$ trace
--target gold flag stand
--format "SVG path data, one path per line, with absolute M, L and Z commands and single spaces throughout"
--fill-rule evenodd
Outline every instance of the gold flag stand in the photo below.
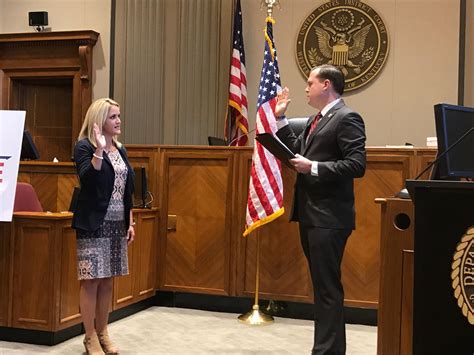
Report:
M 255 297 L 254 304 L 251 311 L 241 315 L 238 318 L 240 322 L 250 325 L 266 325 L 271 324 L 274 320 L 272 316 L 266 314 L 259 310 L 258 300 L 259 296 L 259 274 L 260 242 L 260 234 L 258 229 L 256 235 L 257 240 L 256 257 L 256 276 Z

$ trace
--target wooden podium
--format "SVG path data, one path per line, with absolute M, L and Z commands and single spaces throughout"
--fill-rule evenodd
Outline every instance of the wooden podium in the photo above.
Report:
M 408 355 L 412 353 L 412 325 L 413 283 L 413 246 L 414 214 L 412 201 L 408 199 L 392 198 L 378 198 L 374 201 L 381 206 L 380 261 L 380 276 L 377 342 L 377 355 Z
M 474 354 L 474 230 L 470 228 L 474 226 L 474 182 L 428 181 L 407 180 L 407 187 L 415 205 L 414 264 L 413 333 L 413 354 Z

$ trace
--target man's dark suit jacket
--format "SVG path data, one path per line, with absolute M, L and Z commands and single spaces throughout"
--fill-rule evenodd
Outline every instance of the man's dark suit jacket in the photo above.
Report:
M 310 174 L 298 174 L 295 189 L 293 208 L 290 219 L 306 225 L 332 229 L 355 228 L 354 194 L 353 189 L 353 179 L 364 175 L 366 166 L 365 137 L 364 123 L 360 115 L 349 108 L 341 100 L 322 117 L 306 143 L 305 137 L 315 116 L 309 118 L 305 129 L 301 135 L 297 137 L 288 125 L 277 131 L 277 135 L 294 153 L 298 153 L 312 161 L 318 161 L 318 177 Z
M 115 177 L 115 173 L 111 162 L 106 154 L 103 155 L 103 159 L 101 170 L 94 169 L 91 160 L 96 148 L 92 145 L 88 139 L 82 139 L 76 143 L 74 154 L 74 158 L 81 185 L 77 204 L 77 208 L 73 216 L 72 227 L 78 229 L 89 231 L 94 231 L 98 229 L 104 220 L 113 190 Z M 132 195 L 134 187 L 134 173 L 132 168 L 129 163 L 125 147 L 123 145 L 119 150 L 121 156 L 127 167 L 128 171 L 127 179 L 124 194 L 124 218 L 128 229 L 130 222 L 130 212 L 133 203 L 132 199 Z

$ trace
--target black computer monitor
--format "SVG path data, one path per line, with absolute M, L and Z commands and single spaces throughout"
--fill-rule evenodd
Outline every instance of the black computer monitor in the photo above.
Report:
M 470 129 L 474 127 L 474 108 L 447 104 L 438 104 L 434 106 L 436 127 L 438 146 L 438 158 L 442 154 L 447 151 L 446 155 L 441 157 L 433 170 L 432 179 L 442 179 L 457 180 L 461 178 L 474 178 L 474 131 Z M 470 132 L 454 146 L 453 145 L 468 132 Z
M 25 129 L 23 133 L 22 146 L 20 158 L 22 160 L 35 160 L 39 159 L 40 156 L 38 151 L 33 141 L 31 134 L 26 130 Z
M 141 208 L 147 208 L 151 207 L 150 194 L 147 187 L 147 176 L 145 167 L 137 167 L 133 169 L 135 174 L 135 178 L 134 183 L 135 181 L 134 196 L 134 207 Z
M 208 142 L 209 146 L 225 146 L 227 145 L 225 140 L 221 138 L 212 136 L 208 136 Z

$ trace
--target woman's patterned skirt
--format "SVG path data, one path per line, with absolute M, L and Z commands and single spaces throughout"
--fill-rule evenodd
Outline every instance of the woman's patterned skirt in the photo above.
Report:
M 124 220 L 104 220 L 100 228 L 93 232 L 89 232 L 81 230 L 77 230 L 77 246 L 78 268 L 78 280 L 115 277 L 114 276 L 128 275 L 127 232 Z

